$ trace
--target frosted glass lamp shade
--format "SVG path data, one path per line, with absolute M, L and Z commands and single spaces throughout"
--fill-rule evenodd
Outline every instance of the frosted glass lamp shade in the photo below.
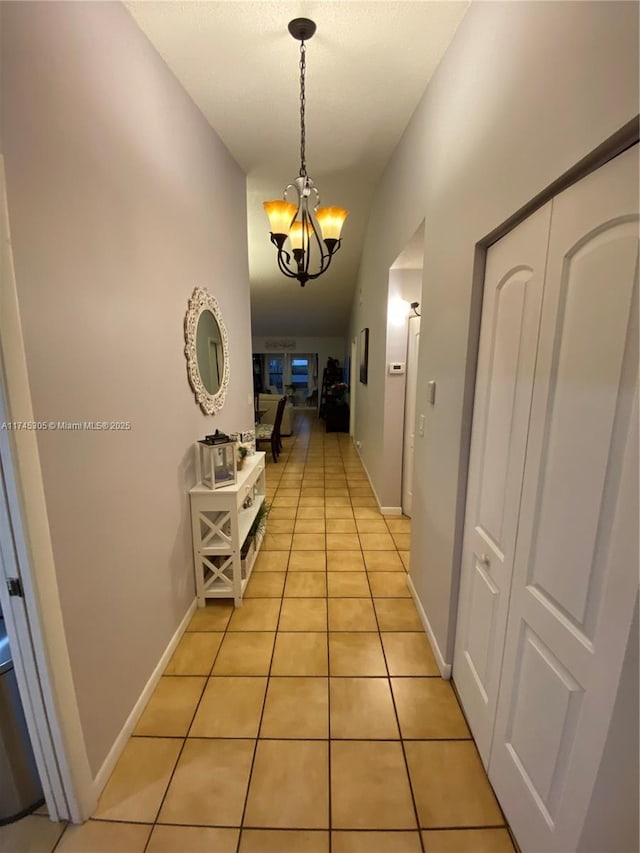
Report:
M 271 232 L 277 234 L 286 236 L 289 232 L 292 221 L 297 211 L 297 207 L 292 203 L 281 200 L 263 202 L 264 209 L 269 219 Z
M 303 244 L 303 240 L 304 230 L 302 221 L 296 220 L 291 226 L 289 233 L 289 237 L 291 244 L 293 250 L 304 248 Z M 312 232 L 311 226 L 307 223 L 306 230 L 306 239 L 304 242 L 308 246 L 309 237 Z
M 322 236 L 324 240 L 339 240 L 342 228 L 345 220 L 349 213 L 347 210 L 339 207 L 325 207 L 317 209 L 316 218 L 320 226 Z

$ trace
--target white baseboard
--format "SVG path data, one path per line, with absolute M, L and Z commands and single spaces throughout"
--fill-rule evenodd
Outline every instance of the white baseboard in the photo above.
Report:
M 148 702 L 187 626 L 197 607 L 197 600 L 194 599 L 164 652 L 127 719 L 123 727 L 113 744 L 106 758 L 93 781 L 94 794 L 97 800 L 110 777 L 117 762 Z
M 427 634 L 440 672 L 443 679 L 448 680 L 451 678 L 451 664 L 447 664 L 444 659 L 424 609 L 415 589 L 411 576 L 407 575 L 407 581 L 408 587 L 411 593 L 423 626 Z
M 358 453 L 372 491 L 381 514 L 387 516 L 402 516 L 402 507 L 385 507 L 381 505 L 379 498 L 361 454 L 360 449 L 354 441 L 354 445 Z

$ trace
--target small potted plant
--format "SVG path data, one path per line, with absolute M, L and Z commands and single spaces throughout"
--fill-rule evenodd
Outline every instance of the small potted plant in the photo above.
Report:
M 242 572 L 242 578 L 246 577 L 248 570 L 253 561 L 253 557 L 265 533 L 268 513 L 270 508 L 265 499 L 259 507 L 241 550 Z
M 244 464 L 246 458 L 249 454 L 251 450 L 251 445 L 247 443 L 243 442 L 237 442 L 237 469 L 241 470 Z

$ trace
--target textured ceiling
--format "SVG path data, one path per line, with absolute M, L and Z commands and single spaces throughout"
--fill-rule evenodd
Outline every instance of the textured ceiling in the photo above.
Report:
M 355 285 L 370 201 L 377 183 L 428 82 L 468 7 L 468 2 L 363 2 L 356 0 L 300 0 L 296 2 L 225 0 L 194 2 L 143 2 L 126 2 L 128 9 L 247 174 L 249 261 L 254 334 L 338 335 L 345 331 Z M 346 206 L 351 212 L 343 230 L 343 245 L 327 273 L 304 288 L 279 274 L 262 201 L 280 197 L 283 189 L 299 172 L 299 44 L 287 32 L 288 21 L 299 16 L 311 17 L 317 24 L 316 35 L 307 43 L 307 169 L 320 191 L 323 204 Z

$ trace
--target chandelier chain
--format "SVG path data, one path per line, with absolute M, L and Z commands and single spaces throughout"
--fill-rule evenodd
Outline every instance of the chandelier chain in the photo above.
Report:
M 300 152 L 301 164 L 299 173 L 301 177 L 307 177 L 306 160 L 306 131 L 305 116 L 306 98 L 305 87 L 306 65 L 306 47 L 303 40 L 300 46 L 300 61 L 299 65 L 300 69 Z

